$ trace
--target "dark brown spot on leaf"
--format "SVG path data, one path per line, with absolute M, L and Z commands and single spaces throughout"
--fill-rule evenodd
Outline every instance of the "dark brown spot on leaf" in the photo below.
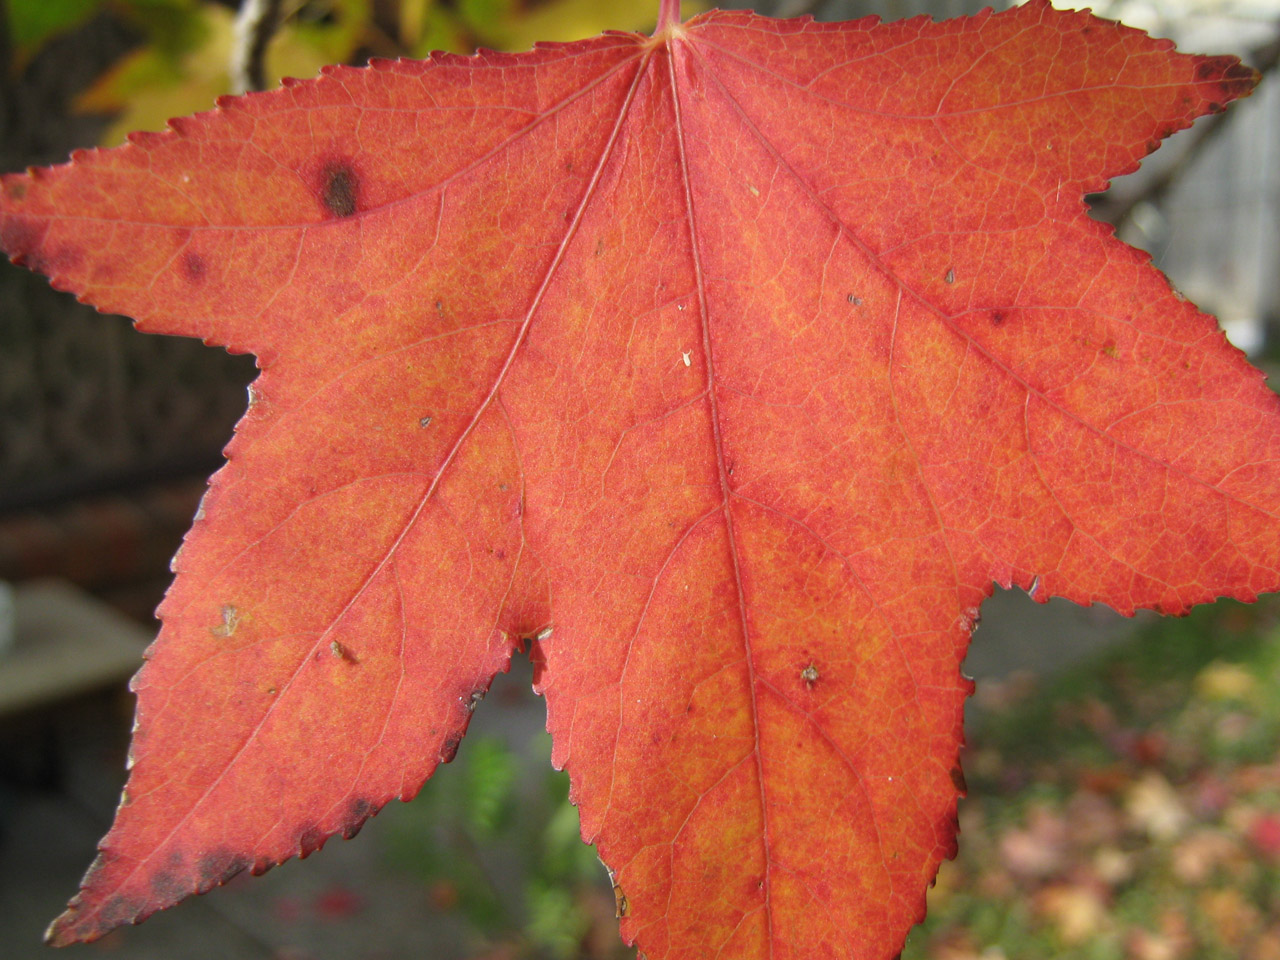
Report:
M 1217 82 L 1221 84 L 1224 91 L 1236 96 L 1241 95 L 1252 89 L 1259 79 L 1259 75 L 1251 68 L 1242 63 L 1234 56 L 1225 55 L 1205 58 L 1198 63 L 1195 69 L 1195 79 L 1199 82 Z
M 336 217 L 343 218 L 353 215 L 358 210 L 359 180 L 357 174 L 348 162 L 335 162 L 324 168 L 321 201 L 327 211 Z
M 166 903 L 173 903 L 183 898 L 192 891 L 188 884 L 177 875 L 169 871 L 160 871 L 151 878 L 150 885 L 155 898 Z
M 356 798 L 351 801 L 344 819 L 341 831 L 344 838 L 349 839 L 354 838 L 359 832 L 365 822 L 376 813 L 376 808 L 369 800 L 362 798 Z
M 109 900 L 100 911 L 96 927 L 100 930 L 106 930 L 132 922 L 138 917 L 143 908 L 142 902 L 134 898 L 122 896 L 116 896 Z
M 950 775 L 953 785 L 958 792 L 963 795 L 967 795 L 967 784 L 959 764 L 950 769 Z
M 237 855 L 226 849 L 220 849 L 201 856 L 197 864 L 198 882 L 198 891 L 203 892 L 226 883 L 237 875 L 250 867 L 251 863 L 249 858 Z
M 1006 320 L 1006 314 L 1002 311 L 997 310 L 992 312 L 991 317 L 991 324 L 994 326 L 999 326 Z
M 439 755 L 439 759 L 441 763 L 449 763 L 453 761 L 456 756 L 462 737 L 460 733 L 451 733 L 446 738 L 442 744 Z

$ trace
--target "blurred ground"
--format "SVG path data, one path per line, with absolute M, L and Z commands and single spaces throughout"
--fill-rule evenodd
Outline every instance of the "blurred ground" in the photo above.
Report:
M 393 803 L 351 843 L 336 839 L 304 864 L 290 862 L 259 878 L 244 878 L 91 945 L 68 948 L 73 956 L 107 955 L 127 960 L 184 960 L 189 957 L 243 960 L 375 960 L 416 957 L 446 960 L 486 957 L 601 958 L 626 955 L 617 940 L 612 898 L 603 869 L 577 840 L 577 814 L 565 805 L 563 776 L 550 772 L 542 702 L 531 693 L 529 662 L 519 657 L 510 675 L 502 676 L 479 708 L 459 755 L 412 804 Z M 72 894 L 107 826 L 123 779 L 131 702 L 119 686 L 6 721 L 9 769 L 23 768 L 22 778 L 8 777 L 0 822 L 0 945 L 7 960 L 49 958 L 40 933 Z M 1132 636 L 1136 624 L 1102 608 L 1083 609 L 1065 603 L 1035 604 L 1018 592 L 1000 592 L 987 603 L 967 667 L 979 680 L 979 703 L 997 703 L 1012 690 L 1030 690 L 1031 676 L 1059 672 Z M 965 809 L 994 810 L 990 796 L 966 802 Z M 140 650 L 148 632 L 138 626 L 134 641 Z M 117 616 L 101 608 L 99 615 L 114 625 Z

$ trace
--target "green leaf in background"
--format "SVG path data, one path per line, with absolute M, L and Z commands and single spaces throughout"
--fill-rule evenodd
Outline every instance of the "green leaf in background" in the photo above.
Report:
M 535 878 L 526 885 L 526 896 L 529 917 L 525 932 L 531 942 L 546 951 L 556 960 L 570 960 L 578 955 L 581 941 L 587 930 L 590 920 L 567 887 L 546 883 Z
M 26 62 L 49 39 L 84 22 L 102 5 L 103 0 L 9 0 L 7 7 L 10 35 L 19 62 Z
M 506 823 L 513 799 L 513 789 L 517 776 L 515 760 L 502 742 L 494 739 L 481 739 L 472 745 L 465 771 L 466 794 L 465 807 L 467 823 L 473 837 L 479 843 L 494 837 Z

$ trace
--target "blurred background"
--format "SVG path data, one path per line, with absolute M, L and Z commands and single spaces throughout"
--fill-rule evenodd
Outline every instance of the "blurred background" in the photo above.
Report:
M 1104 609 L 1033 603 L 1020 593 L 999 593 L 985 606 L 966 669 L 980 681 L 972 705 L 960 858 L 945 867 L 903 957 L 948 960 L 1280 958 L 1280 603 L 1216 604 L 1181 620 L 1123 619 Z M 47 955 L 39 935 L 75 889 L 118 800 L 133 704 L 125 686 L 156 626 L 150 615 L 168 581 L 168 565 L 245 402 L 254 362 L 184 340 L 140 336 L 121 318 L 99 316 L 26 272 L 0 262 L 0 956 L 17 959 Z M 632 956 L 617 940 L 612 892 L 593 850 L 581 844 L 565 777 L 551 770 L 542 703 L 531 694 L 529 664 L 520 658 L 479 709 L 457 758 L 412 803 L 391 805 L 352 843 L 335 840 L 313 859 L 233 884 L 71 953 L 122 958 L 562 960 Z M 324 63 L 423 55 L 432 50 L 527 49 L 536 40 L 572 40 L 608 29 L 652 29 L 657 0 L 209 0 L 0 0 L 0 171 L 63 161 L 73 148 L 120 143 L 130 130 L 162 128 L 166 119 L 210 108 L 216 96 L 311 75 Z M 1234 342 L 1266 370 L 1280 361 L 1280 126 L 1280 0 L 1125 0 L 1095 4 L 1094 11 L 1173 39 L 1187 52 L 1236 53 L 1269 76 L 1251 98 L 1171 139 L 1139 170 L 1090 203 L 1129 242 L 1147 248 L 1184 294 L 1218 316 Z M 987 5 L 974 0 L 782 1 L 753 5 L 763 14 L 828 18 L 968 15 Z

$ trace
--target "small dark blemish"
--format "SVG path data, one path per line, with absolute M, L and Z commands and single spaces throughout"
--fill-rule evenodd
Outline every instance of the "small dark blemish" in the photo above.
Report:
M 1195 79 L 1199 82 L 1218 82 L 1229 88 L 1234 92 L 1250 89 L 1256 84 L 1258 76 L 1254 70 L 1242 63 L 1234 56 L 1224 55 L 1203 59 L 1195 68 Z
M 847 302 L 855 306 L 859 306 L 862 302 L 861 298 L 851 293 L 847 295 Z
M 959 764 L 950 769 L 950 777 L 954 787 L 961 795 L 967 795 L 967 784 Z
M 334 162 L 324 169 L 321 201 L 325 208 L 335 217 L 344 218 L 353 215 L 358 209 L 359 180 L 355 171 L 347 162 Z
M 189 251 L 184 254 L 182 261 L 182 270 L 185 277 L 189 282 L 196 284 L 203 281 L 207 270 L 207 266 L 203 257 L 193 251 Z
M 181 899 L 191 892 L 188 886 L 179 876 L 169 871 L 162 871 L 151 877 L 150 886 L 155 899 L 168 903 L 174 903 Z
M 100 930 L 107 930 L 133 922 L 138 916 L 142 909 L 142 902 L 133 898 L 122 896 L 115 896 L 103 906 L 98 915 L 99 919 L 96 927 Z
M 341 829 L 342 835 L 345 839 L 354 838 L 359 832 L 366 821 L 376 812 L 376 808 L 369 800 L 362 798 L 355 798 L 350 804 Z
M 439 761 L 442 763 L 451 763 L 456 756 L 462 737 L 460 733 L 451 733 L 446 738 L 441 746 L 439 754 Z
M 615 897 L 616 919 L 624 918 L 628 915 L 629 909 L 629 901 L 619 885 L 615 883 L 613 887 L 613 892 Z
M 1216 80 L 1219 67 L 1219 58 L 1207 58 L 1198 63 L 1195 68 L 1194 74 L 1196 81 L 1202 82 Z
M 1006 320 L 1006 314 L 1002 311 L 997 310 L 992 312 L 991 317 L 991 324 L 994 326 L 999 326 Z
M 469 696 L 464 702 L 468 713 L 474 712 L 478 704 L 483 701 L 488 691 L 483 688 L 477 688 L 471 692 Z
M 199 882 L 198 890 L 203 893 L 214 887 L 223 885 L 251 866 L 250 858 L 236 855 L 228 850 L 222 849 L 203 855 L 197 863 Z
M 65 245 L 54 248 L 42 248 L 47 235 L 47 230 L 16 219 L 4 224 L 0 231 L 0 247 L 14 262 L 51 278 L 76 269 L 83 262 L 83 250 Z
M 946 273 L 944 277 L 944 282 L 948 284 L 953 284 L 955 281 L 955 274 L 953 269 L 949 268 Z
M 598 239 L 596 244 L 594 256 L 598 258 L 603 254 L 604 250 L 604 242 L 602 239 Z

